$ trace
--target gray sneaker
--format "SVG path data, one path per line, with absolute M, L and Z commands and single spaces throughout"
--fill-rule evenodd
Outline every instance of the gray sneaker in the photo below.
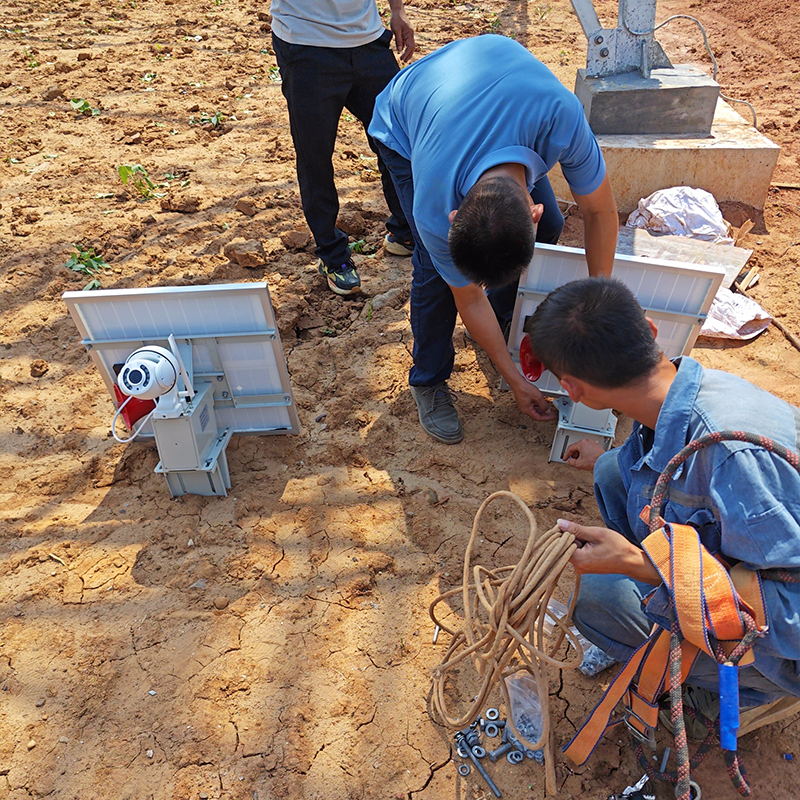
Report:
M 463 439 L 463 432 L 461 423 L 454 405 L 456 397 L 445 382 L 430 386 L 410 386 L 411 391 L 417 405 L 420 421 L 425 431 L 434 438 L 446 444 L 457 444 Z

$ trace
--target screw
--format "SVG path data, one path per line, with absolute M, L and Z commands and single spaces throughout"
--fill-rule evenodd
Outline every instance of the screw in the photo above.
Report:
M 595 45 L 599 45 L 603 44 L 604 40 L 603 36 L 599 35 L 597 35 L 594 40 Z
M 609 49 L 607 48 L 602 48 L 599 53 L 602 58 L 607 58 L 609 55 Z
M 514 747 L 512 743 L 506 742 L 499 747 L 493 750 L 488 752 L 488 757 L 491 762 L 495 762 L 511 751 Z
M 222 393 L 222 397 L 224 398 L 228 398 L 229 394 L 227 391 L 223 391 Z
M 480 762 L 471 750 L 469 752 L 469 756 L 478 771 L 486 782 L 490 789 L 498 799 L 502 796 L 500 791 L 494 783 Z M 455 742 L 458 747 L 465 747 L 465 735 L 461 732 L 455 733 Z

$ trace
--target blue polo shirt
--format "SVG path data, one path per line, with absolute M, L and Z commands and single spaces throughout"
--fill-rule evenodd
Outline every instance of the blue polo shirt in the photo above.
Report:
M 666 521 L 688 524 L 698 530 L 701 541 L 711 554 L 720 555 L 731 564 L 740 561 L 747 569 L 800 568 L 800 475 L 787 461 L 763 448 L 745 442 L 725 441 L 692 454 L 671 480 L 664 516 Z M 627 494 L 627 522 L 640 543 L 649 533 L 638 514 L 650 501 L 656 480 L 672 457 L 688 443 L 711 431 L 749 430 L 769 438 L 796 452 L 800 443 L 800 410 L 732 374 L 706 369 L 689 357 L 677 359 L 678 371 L 663 404 L 654 431 L 637 423 L 618 452 L 619 466 Z M 800 584 L 766 580 L 762 584 L 769 631 L 754 644 L 755 668 L 788 693 L 800 696 Z M 650 619 L 668 627 L 672 615 L 668 594 L 663 585 L 655 590 L 645 610 Z
M 449 285 L 462 288 L 470 283 L 454 266 L 448 248 L 449 213 L 460 206 L 461 201 L 483 172 L 502 163 L 519 163 L 526 167 L 528 190 L 558 162 L 574 194 L 587 195 L 599 187 L 606 173 L 603 158 L 577 97 L 560 83 L 550 70 L 517 42 L 502 36 L 486 35 L 451 43 L 400 71 L 377 98 L 369 134 L 411 162 L 414 185 L 413 216 L 418 232 L 438 271 Z

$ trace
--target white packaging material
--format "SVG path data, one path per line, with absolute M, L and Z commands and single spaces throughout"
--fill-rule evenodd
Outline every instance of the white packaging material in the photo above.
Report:
M 755 301 L 750 298 L 721 287 L 718 291 L 699 334 L 713 338 L 725 338 L 737 340 L 749 340 L 763 332 L 771 323 L 771 316 Z
M 733 245 L 735 240 L 728 235 L 728 228 L 713 195 L 704 190 L 683 186 L 660 190 L 639 201 L 637 209 L 631 213 L 626 223 L 628 227 L 648 229 L 651 233 L 680 235 L 710 242 Z

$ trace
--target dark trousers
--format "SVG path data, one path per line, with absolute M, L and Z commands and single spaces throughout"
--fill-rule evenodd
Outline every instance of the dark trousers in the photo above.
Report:
M 452 371 L 455 353 L 452 340 L 457 311 L 451 289 L 436 270 L 430 256 L 418 235 L 412 211 L 414 190 L 410 161 L 378 142 L 380 154 L 390 171 L 402 208 L 409 223 L 416 244 L 412 258 L 413 273 L 410 297 L 414 363 L 409 376 L 409 385 L 420 386 L 434 385 L 448 379 Z M 547 176 L 537 182 L 531 194 L 534 202 L 543 204 L 545 211 L 538 225 L 536 241 L 555 245 L 565 224 Z M 511 321 L 517 292 L 517 282 L 506 287 L 488 292 L 488 296 L 502 329 Z
M 336 227 L 339 205 L 332 160 L 339 121 L 345 107 L 367 128 L 371 120 L 376 97 L 399 70 L 396 60 L 389 47 L 392 36 L 388 29 L 380 38 L 369 44 L 353 48 L 330 48 L 288 44 L 273 34 L 273 45 L 282 80 L 282 90 L 288 106 L 291 132 L 296 153 L 296 168 L 304 215 L 315 239 L 317 256 L 329 266 L 338 267 L 350 256 L 347 235 Z M 381 173 L 384 195 L 391 214 L 386 224 L 387 229 L 402 241 L 410 240 L 411 234 L 393 185 L 385 166 L 377 152 L 375 140 L 368 136 L 369 147 L 378 155 L 378 167 Z

